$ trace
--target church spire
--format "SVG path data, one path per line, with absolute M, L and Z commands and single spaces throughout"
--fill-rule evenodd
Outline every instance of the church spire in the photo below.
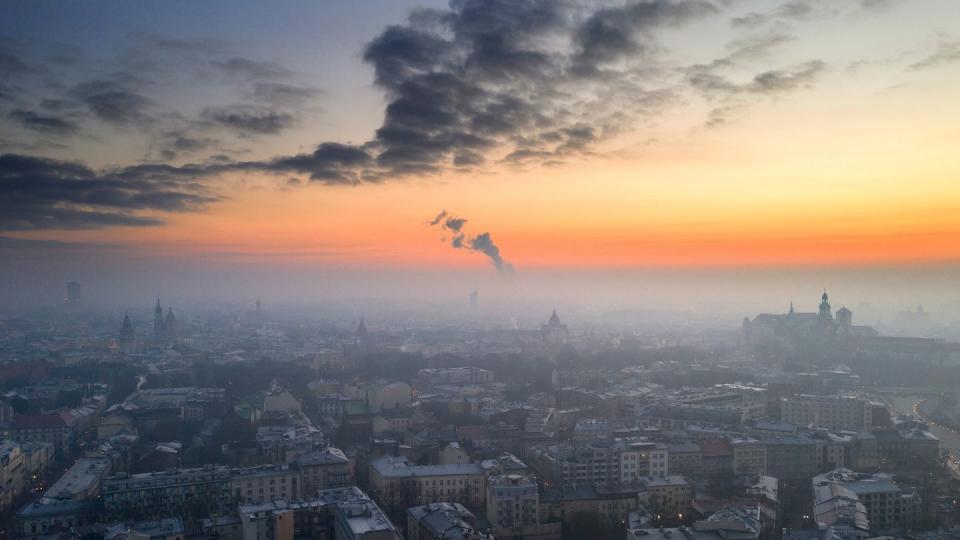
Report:
M 164 327 L 163 310 L 161 306 L 159 297 L 158 296 L 154 312 L 154 325 L 153 330 L 154 338 L 157 342 L 162 339 L 164 332 Z
M 831 321 L 833 317 L 832 318 L 831 307 L 829 301 L 828 295 L 826 289 L 824 290 L 819 308 L 818 317 L 821 321 Z

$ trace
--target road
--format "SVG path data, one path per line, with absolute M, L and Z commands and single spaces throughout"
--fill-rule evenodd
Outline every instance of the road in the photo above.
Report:
M 928 422 L 931 431 L 940 439 L 942 447 L 950 453 L 951 457 L 948 461 L 950 467 L 956 477 L 960 478 L 960 466 L 955 461 L 960 458 L 960 432 L 946 427 Z M 916 408 L 922 400 L 927 398 L 924 396 L 907 396 L 899 395 L 886 398 L 892 403 L 899 413 L 919 415 Z

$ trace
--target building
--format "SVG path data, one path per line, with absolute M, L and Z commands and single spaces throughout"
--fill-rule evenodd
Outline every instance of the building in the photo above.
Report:
M 181 518 L 177 517 L 169 517 L 161 519 L 137 522 L 130 526 L 127 532 L 126 540 L 184 540 L 185 536 L 185 530 Z
M 759 540 L 761 533 L 760 517 L 758 508 L 743 508 L 732 506 L 716 512 L 706 519 L 697 521 L 691 525 L 673 528 L 651 527 L 648 518 L 632 517 L 628 524 L 626 535 L 626 540 Z
M 230 477 L 230 491 L 236 500 L 242 502 L 272 500 L 276 499 L 293 500 L 301 497 L 301 475 L 300 468 L 280 465 L 278 466 L 263 466 L 250 468 L 232 469 Z
M 0 427 L 0 437 L 17 441 L 21 443 L 38 442 L 52 443 L 56 454 L 61 455 L 71 453 L 74 449 L 76 438 L 76 431 L 70 417 L 62 412 L 35 414 L 16 414 L 5 424 Z
M 563 324 L 554 309 L 546 324 L 541 325 L 541 338 L 544 343 L 556 345 L 565 343 L 568 338 L 569 334 L 567 326 Z
M 201 420 L 205 418 L 218 417 L 222 415 L 225 409 L 225 388 L 174 387 L 160 388 L 142 389 L 130 395 L 118 408 L 140 420 L 139 424 L 146 424 L 143 419 L 155 413 L 163 414 L 168 412 L 177 417 L 184 420 Z M 142 429 L 147 425 L 137 425 Z
M 940 440 L 923 425 L 908 425 L 903 427 L 890 429 L 877 429 L 872 432 L 876 439 L 881 467 L 895 469 L 911 469 L 931 467 L 936 463 L 939 457 Z
M 41 498 L 21 508 L 15 515 L 17 536 L 15 537 L 26 540 L 31 540 L 44 536 L 50 529 L 78 527 L 91 524 L 92 506 L 90 502 L 71 499 L 62 500 L 47 498 Z
M 536 478 L 530 475 L 510 474 L 492 476 L 488 479 L 486 499 L 486 516 L 498 538 L 504 535 L 498 531 L 504 529 L 512 529 L 539 524 L 539 496 Z
M 820 530 L 829 530 L 833 529 L 845 532 L 844 537 L 861 540 L 870 536 L 870 526 L 865 506 L 852 491 L 835 482 L 826 482 L 821 484 L 814 483 L 813 490 L 814 499 L 813 508 L 813 519 Z
M 407 529 L 406 540 L 444 540 L 448 539 L 467 540 L 493 540 L 493 536 L 478 530 L 475 526 L 477 520 L 475 515 L 462 505 L 457 503 L 434 503 L 425 505 L 407 508 Z
M 545 488 L 540 498 L 540 523 L 554 523 L 559 522 L 569 526 L 578 523 L 589 523 L 592 527 L 617 528 L 628 519 L 630 513 L 641 508 L 647 495 L 643 483 L 609 485 L 570 485 Z
M 404 510 L 408 507 L 436 502 L 456 502 L 468 507 L 478 509 L 484 507 L 485 493 L 485 480 L 483 468 L 478 464 L 438 465 L 428 465 L 422 466 L 412 465 L 405 457 L 383 456 L 370 462 L 369 482 L 372 496 L 382 503 L 388 511 Z
M 296 463 L 300 470 L 302 481 L 302 492 L 304 496 L 310 497 L 319 490 L 323 490 L 350 486 L 353 482 L 353 477 L 350 466 L 349 460 L 341 450 L 333 447 L 328 447 L 322 450 L 315 451 L 299 457 Z
M 781 421 L 801 426 L 812 426 L 821 427 L 833 430 L 848 430 L 857 431 L 873 427 L 872 413 L 873 409 L 869 401 L 858 397 L 842 396 L 799 395 L 783 398 L 781 404 Z
M 402 540 L 402 537 L 393 524 L 380 508 L 372 500 L 366 500 L 341 503 L 336 506 L 335 533 L 335 540 Z
M 742 425 L 746 417 L 746 409 L 674 403 L 651 405 L 641 414 L 641 420 L 646 427 L 654 427 L 667 430 L 683 430 L 693 426 L 704 428 L 731 429 Z
M 814 477 L 812 481 L 816 508 L 828 509 L 830 505 L 825 505 L 824 501 L 844 497 L 848 499 L 853 498 L 865 509 L 870 531 L 879 535 L 910 527 L 922 518 L 922 509 L 919 493 L 902 490 L 888 474 L 874 474 L 858 473 L 842 468 Z M 826 523 L 833 516 L 829 511 L 825 510 L 823 515 L 815 516 L 819 524 L 822 518 Z
M 236 507 L 231 488 L 231 471 L 228 467 L 207 467 L 128 475 L 122 474 L 104 479 L 103 487 L 103 506 L 107 519 L 147 518 L 186 514 L 187 509 L 209 513 L 221 512 Z
M 417 377 L 418 386 L 422 388 L 431 386 L 442 385 L 463 385 L 488 384 L 494 382 L 494 375 L 492 371 L 472 366 L 464 367 L 442 368 L 430 368 L 418 370 Z
M 628 482 L 649 476 L 666 477 L 669 472 L 669 450 L 666 444 L 646 441 L 617 438 L 613 439 L 597 440 L 579 444 L 560 444 L 534 447 L 528 450 L 528 461 L 540 478 L 552 484 L 612 483 Z
M 669 464 L 668 468 L 670 472 L 674 474 L 691 475 L 699 475 L 702 471 L 702 454 L 700 446 L 695 442 L 686 442 L 684 443 L 671 443 L 667 445 Z
M 132 323 L 128 314 L 125 313 L 119 336 L 118 342 L 121 352 L 128 355 L 136 351 L 136 337 Z
M 766 475 L 772 476 L 781 480 L 798 480 L 810 478 L 817 474 L 818 458 L 818 446 L 816 441 L 806 437 L 794 436 L 790 437 L 773 437 L 764 440 L 766 448 Z
M 27 469 L 21 447 L 17 442 L 8 440 L 0 440 L 0 514 L 5 514 L 11 509 L 16 500 L 25 491 L 27 478 Z
M 75 500 L 82 501 L 95 499 L 100 497 L 103 479 L 110 473 L 112 465 L 110 458 L 89 458 L 85 457 L 79 459 L 44 493 L 44 497 L 62 500 Z
M 297 425 L 269 425 L 257 427 L 256 440 L 259 453 L 263 463 L 280 464 L 289 464 L 295 461 L 301 456 L 312 452 L 325 444 L 322 432 L 308 423 L 301 423 Z
M 767 453 L 765 444 L 761 441 L 751 438 L 736 438 L 731 440 L 733 451 L 733 472 L 737 475 L 748 475 L 753 476 L 765 474 L 767 469 Z
M 82 302 L 82 287 L 80 283 L 76 281 L 71 281 L 66 284 L 66 290 L 67 294 L 64 303 L 69 306 L 79 306 Z
M 316 496 L 297 500 L 285 500 L 279 499 L 239 505 L 238 516 L 203 520 L 204 534 L 228 540 L 292 540 L 296 538 L 314 538 L 328 540 L 401 540 L 401 536 L 392 523 L 374 502 L 359 487 L 349 487 L 319 491 Z
M 471 463 L 470 454 L 457 442 L 449 442 L 444 447 L 439 450 L 438 464 L 442 465 L 461 464 Z
M 652 513 L 662 516 L 677 516 L 677 520 L 682 520 L 682 516 L 689 513 L 694 494 L 693 487 L 682 475 L 671 475 L 665 478 L 650 477 L 643 481 L 646 488 L 646 501 Z

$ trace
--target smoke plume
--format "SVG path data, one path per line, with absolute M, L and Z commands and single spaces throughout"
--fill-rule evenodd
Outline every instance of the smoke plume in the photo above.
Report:
M 499 248 L 494 242 L 489 232 L 484 232 L 473 236 L 468 234 L 464 228 L 467 220 L 450 214 L 445 209 L 427 223 L 431 226 L 438 226 L 445 232 L 451 233 L 449 239 L 445 237 L 443 241 L 448 241 L 454 249 L 465 249 L 486 255 L 501 277 L 507 277 L 513 275 L 513 266 L 503 258 Z

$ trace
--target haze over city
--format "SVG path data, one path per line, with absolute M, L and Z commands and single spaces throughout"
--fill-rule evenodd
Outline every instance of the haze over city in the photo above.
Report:
M 624 538 L 710 540 L 960 539 L 960 288 L 960 3 L 955 0 L 389 0 L 314 2 L 47 0 L 0 3 L 0 538 L 523 539 Z

